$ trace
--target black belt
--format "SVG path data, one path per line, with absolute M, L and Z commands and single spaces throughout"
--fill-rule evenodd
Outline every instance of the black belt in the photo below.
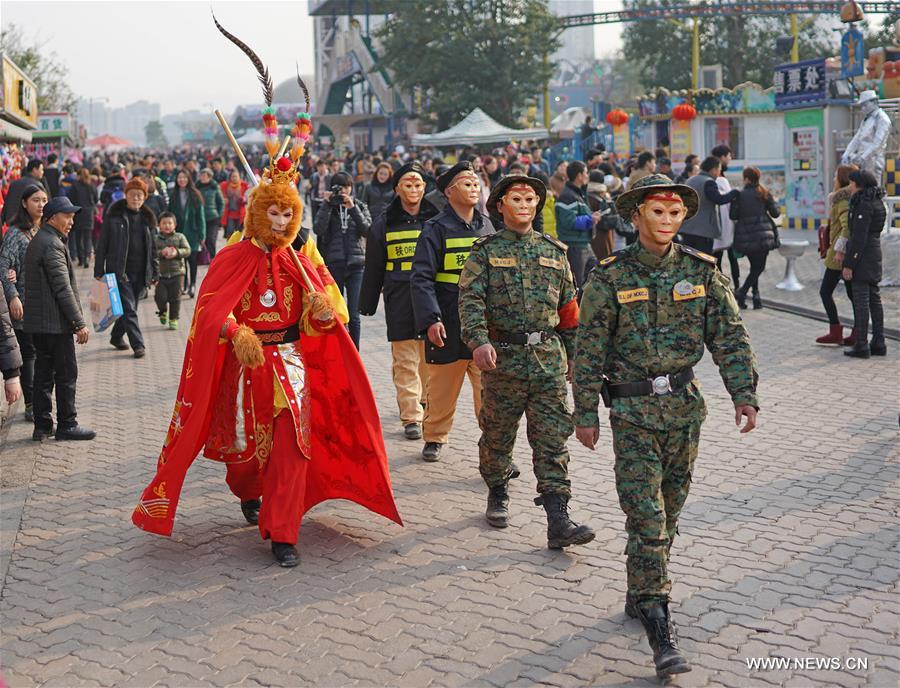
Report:
M 293 342 L 300 339 L 300 331 L 298 322 L 288 327 L 276 330 L 254 330 L 254 333 L 264 346 L 276 345 Z
M 557 335 L 554 330 L 530 332 L 531 333 L 511 333 L 491 329 L 488 334 L 491 340 L 495 341 L 501 346 L 507 346 L 511 344 L 530 346 L 539 344 L 550 339 Z
M 694 372 L 691 367 L 676 374 L 663 375 L 647 380 L 637 382 L 608 385 L 609 393 L 611 398 L 621 398 L 626 397 L 663 395 L 685 388 L 694 378 Z

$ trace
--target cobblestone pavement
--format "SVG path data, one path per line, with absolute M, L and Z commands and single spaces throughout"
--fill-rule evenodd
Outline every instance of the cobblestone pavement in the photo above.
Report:
M 575 519 L 587 521 L 599 531 L 595 542 L 563 553 L 546 550 L 544 513 L 532 504 L 534 478 L 526 474 L 512 485 L 512 528 L 499 532 L 483 522 L 485 491 L 476 466 L 478 432 L 469 398 L 464 394 L 450 450 L 437 465 L 420 462 L 420 443 L 404 441 L 396 415 L 382 316 L 364 320 L 363 352 L 382 414 L 397 501 L 407 526 L 403 529 L 350 503 L 330 501 L 309 513 L 301 533 L 301 565 L 292 571 L 278 568 L 223 483 L 223 466 L 199 459 L 191 470 L 172 539 L 153 536 L 130 525 L 130 513 L 151 475 L 173 401 L 186 333 L 162 331 L 147 300 L 140 306 L 149 355 L 139 362 L 111 348 L 102 333 L 80 350 L 79 420 L 99 431 L 91 443 L 33 443 L 19 406 L 3 450 L 2 671 L 10 686 L 298 686 L 658 685 L 641 627 L 624 616 L 623 519 L 615 495 L 609 432 L 605 429 L 599 452 L 587 452 L 571 440 Z M 673 552 L 674 610 L 682 642 L 696 668 L 672 682 L 680 686 L 896 686 L 900 680 L 897 631 L 898 507 L 897 347 L 891 344 L 888 359 L 848 360 L 838 350 L 809 346 L 821 324 L 765 309 L 745 314 L 761 362 L 762 426 L 748 437 L 737 434 L 729 401 L 707 356 L 698 369 L 711 407 L 693 485 Z M 838 658 L 841 669 L 749 670 L 747 659 L 770 657 L 795 660 Z M 516 451 L 519 464 L 529 465 L 523 431 Z

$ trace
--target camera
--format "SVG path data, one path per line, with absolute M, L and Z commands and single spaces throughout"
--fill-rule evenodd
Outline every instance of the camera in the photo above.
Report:
M 341 206 L 344 202 L 343 187 L 335 184 L 330 188 L 331 196 L 329 200 L 329 203 L 334 206 Z

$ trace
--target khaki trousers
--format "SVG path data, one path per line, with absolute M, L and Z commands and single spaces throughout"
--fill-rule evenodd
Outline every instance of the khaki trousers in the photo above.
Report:
M 421 404 L 426 401 L 426 392 L 428 377 L 427 364 L 425 363 L 424 340 L 412 340 L 391 341 L 392 357 L 392 373 L 400 415 L 401 423 L 405 426 L 411 423 L 422 423 L 424 416 L 424 410 Z
M 457 402 L 463 383 L 464 378 L 468 376 L 472 389 L 476 420 L 480 416 L 482 390 L 480 370 L 472 360 L 459 360 L 448 364 L 427 364 L 428 374 L 427 397 L 423 431 L 423 438 L 425 442 L 447 443 L 452 426 Z

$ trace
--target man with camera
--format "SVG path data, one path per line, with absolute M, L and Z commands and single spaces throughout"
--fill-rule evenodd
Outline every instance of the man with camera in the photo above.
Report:
M 353 197 L 353 182 L 349 175 L 340 171 L 332 176 L 330 190 L 323 193 L 324 201 L 315 218 L 314 227 L 319 249 L 339 291 L 345 295 L 349 312 L 349 331 L 354 344 L 359 348 L 361 328 L 360 323 L 359 300 L 365 261 L 365 241 L 371 222 L 370 214 L 364 203 Z

